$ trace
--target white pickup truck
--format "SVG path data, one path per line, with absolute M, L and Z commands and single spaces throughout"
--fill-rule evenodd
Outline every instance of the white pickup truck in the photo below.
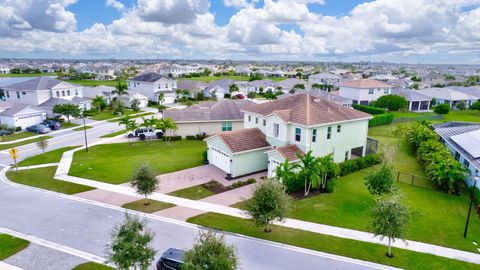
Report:
M 147 138 L 150 138 L 155 137 L 159 139 L 163 136 L 163 131 L 161 130 L 149 128 L 140 128 L 133 131 L 129 131 L 125 134 L 128 138 L 139 137 L 139 139 L 143 141 L 144 140 Z

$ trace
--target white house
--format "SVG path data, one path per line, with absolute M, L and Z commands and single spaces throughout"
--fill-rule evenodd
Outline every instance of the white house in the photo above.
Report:
M 46 112 L 40 108 L 35 106 L 30 105 L 7 102 L 0 102 L 0 123 L 8 126 L 14 128 L 19 127 L 22 129 L 28 128 L 27 127 L 41 123 L 46 119 Z
M 0 65 L 0 74 L 9 74 L 10 72 L 10 67 L 5 65 Z
M 343 79 L 340 75 L 338 75 L 326 72 L 315 74 L 309 76 L 307 81 L 311 84 L 317 84 L 324 85 L 322 84 L 332 85 L 336 85 L 340 83 Z
M 159 73 L 164 76 L 169 76 L 170 74 L 174 77 L 180 77 L 186 75 L 186 74 L 195 73 L 199 71 L 199 68 L 196 66 L 182 65 L 176 64 L 173 64 L 160 68 Z
M 391 94 L 391 89 L 394 88 L 390 85 L 380 81 L 369 79 L 358 79 L 360 80 L 355 80 L 343 82 L 339 84 L 339 95 L 352 100 L 354 104 L 358 104 L 367 105 L 371 102 L 377 100 L 380 96 Z
M 127 85 L 129 90 L 133 92 L 137 92 L 147 96 L 150 101 L 158 101 L 159 93 L 164 93 L 164 103 L 174 103 L 175 97 L 174 89 L 177 89 L 177 81 L 161 75 L 160 73 L 146 73 L 127 80 Z
M 130 108 L 133 101 L 134 100 L 138 100 L 139 104 L 138 107 L 140 108 L 144 108 L 148 106 L 148 97 L 143 94 L 140 92 L 135 92 L 131 91 L 133 92 L 129 92 L 129 95 L 123 95 L 120 97 L 119 98 L 120 100 L 124 105 L 125 106 Z
M 436 104 L 449 104 L 453 109 L 459 102 L 464 102 L 467 108 L 475 102 L 479 100 L 478 97 L 468 93 L 469 92 L 458 91 L 453 88 L 447 87 L 443 87 L 439 88 L 429 88 L 418 90 L 411 90 L 426 96 L 430 97 L 430 99 L 436 99 Z

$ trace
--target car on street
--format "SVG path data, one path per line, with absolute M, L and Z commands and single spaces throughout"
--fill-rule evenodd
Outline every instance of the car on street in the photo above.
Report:
M 43 126 L 44 125 L 51 129 L 52 130 L 57 130 L 61 128 L 61 126 L 60 122 L 53 120 L 47 120 L 43 122 Z
M 151 138 L 155 137 L 159 139 L 163 136 L 163 131 L 161 130 L 149 128 L 140 128 L 133 131 L 129 131 L 125 134 L 128 138 L 139 137 L 140 140 L 144 140 L 147 138 Z
M 174 248 L 168 248 L 162 255 L 156 264 L 157 270 L 179 270 L 183 264 L 183 257 L 186 251 Z
M 51 131 L 51 129 L 46 126 L 42 124 L 39 124 L 35 125 L 27 127 L 27 131 L 39 134 L 45 134 Z

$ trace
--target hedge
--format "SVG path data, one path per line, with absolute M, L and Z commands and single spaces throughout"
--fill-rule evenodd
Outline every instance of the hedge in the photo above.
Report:
M 186 139 L 189 140 L 202 140 L 206 138 L 208 136 L 204 135 L 196 134 L 198 135 L 186 135 Z
M 343 162 L 338 164 L 340 168 L 340 176 L 344 176 L 349 174 L 366 168 L 372 166 L 381 162 L 380 157 L 379 155 L 375 153 L 376 154 L 370 154 L 360 158 L 356 159 L 347 160 Z
M 384 114 L 386 113 L 386 110 L 381 108 L 370 106 L 363 105 L 359 104 L 353 104 L 353 108 L 360 111 L 368 113 L 373 115 Z
M 388 114 L 382 114 L 374 115 L 372 119 L 370 120 L 369 121 L 369 127 L 371 127 L 383 125 L 387 125 L 392 123 L 394 119 L 394 115 L 390 113 L 386 113 Z
M 162 139 L 166 141 L 167 140 L 171 141 L 175 141 L 182 140 L 182 136 L 163 136 Z

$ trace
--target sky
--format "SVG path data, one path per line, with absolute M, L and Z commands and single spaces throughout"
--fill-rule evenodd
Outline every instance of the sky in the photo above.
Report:
M 0 0 L 0 57 L 8 58 L 135 59 L 221 59 L 246 60 L 338 61 L 380 61 L 405 63 L 460 64 L 480 64 L 480 0 L 373 0 L 369 1 L 351 0 Z

